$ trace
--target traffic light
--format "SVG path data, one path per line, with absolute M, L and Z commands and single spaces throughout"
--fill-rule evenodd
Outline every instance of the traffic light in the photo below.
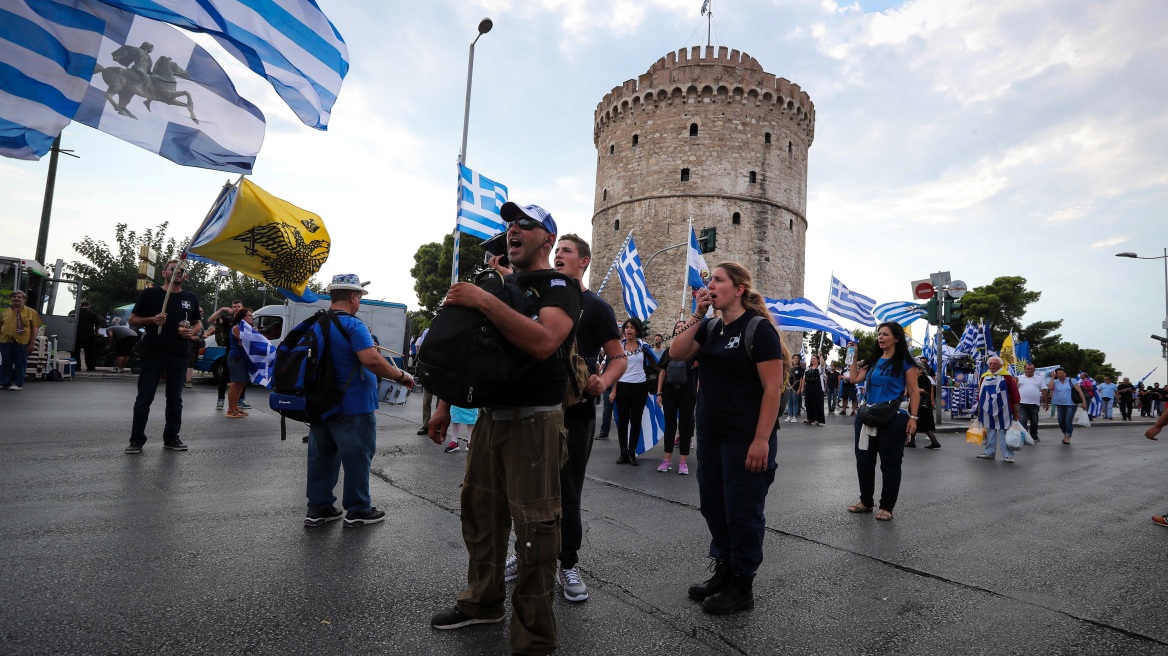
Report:
M 713 252 L 716 248 L 716 228 L 711 227 L 702 229 L 698 238 L 699 248 L 702 254 Z
M 945 322 L 952 324 L 958 322 L 961 318 L 961 312 L 962 304 L 960 300 L 955 300 L 947 299 L 945 302 L 943 317 Z
M 924 317 L 929 325 L 935 325 L 939 323 L 938 308 L 938 302 L 935 296 L 929 299 L 925 305 L 925 313 Z

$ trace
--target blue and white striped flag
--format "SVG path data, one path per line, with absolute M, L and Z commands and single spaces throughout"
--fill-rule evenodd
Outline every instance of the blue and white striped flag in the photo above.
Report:
M 459 164 L 459 194 L 460 198 L 457 221 L 457 230 L 464 233 L 474 235 L 482 239 L 487 239 L 505 230 L 507 226 L 500 214 L 501 207 L 508 199 L 508 188 Z
M 73 118 L 86 94 L 96 63 L 104 25 L 102 20 L 77 7 L 75 2 L 56 2 L 49 0 L 4 0 L 0 5 L 0 156 L 36 161 L 50 150 L 53 141 Z
M 833 275 L 832 278 L 830 299 L 827 307 L 827 311 L 867 326 L 873 326 L 877 323 L 872 313 L 876 304 L 874 300 L 866 296 L 850 290 Z
M 251 382 L 266 387 L 270 386 L 274 372 L 276 348 L 260 333 L 250 325 L 245 322 L 239 323 L 241 345 L 247 355 L 247 369 Z
M 654 395 L 649 395 L 646 400 L 646 406 L 642 416 L 640 437 L 635 450 L 636 455 L 640 456 L 655 447 L 661 440 L 664 434 L 664 414 L 661 408 L 656 405 Z M 613 421 L 619 421 L 617 408 L 614 403 L 613 410 Z
M 976 352 L 977 332 L 977 327 L 969 320 L 956 347 L 956 352 L 972 356 Z
M 192 31 L 210 34 L 231 54 L 258 75 L 265 77 L 298 117 L 310 127 L 326 130 L 332 108 L 349 67 L 347 46 L 338 32 L 313 0 L 100 0 L 111 6 Z
M 1138 384 L 1143 383 L 1147 378 L 1151 376 L 1158 367 L 1154 367 L 1153 370 L 1150 371 L 1143 377 L 1136 383 Z
M 691 235 L 687 252 L 688 268 L 687 281 L 690 287 L 696 289 L 706 287 L 706 280 L 710 274 L 709 268 L 700 250 L 695 231 L 691 228 Z
M 922 356 L 936 369 L 936 357 L 937 355 L 934 340 L 930 337 L 931 326 L 927 326 L 925 335 L 923 340 L 922 351 Z
M 646 321 L 659 305 L 649 292 L 642 264 L 634 241 L 631 237 L 618 257 L 616 269 L 619 278 L 622 284 L 624 302 L 629 315 L 635 317 L 641 321 Z
M 810 301 L 802 297 L 789 300 L 780 300 L 763 297 L 780 330 L 808 332 L 815 331 L 823 331 L 829 334 L 834 344 L 842 347 L 856 341 L 852 333 L 832 319 Z
M 922 317 L 926 311 L 924 305 L 908 302 L 891 302 L 878 305 L 873 309 L 873 314 L 879 323 L 894 322 L 906 327 Z

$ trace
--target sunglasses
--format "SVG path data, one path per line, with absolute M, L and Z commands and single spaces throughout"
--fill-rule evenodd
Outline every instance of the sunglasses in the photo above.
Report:
M 544 227 L 542 223 L 534 219 L 527 217 L 522 217 L 510 223 L 517 226 L 521 229 L 525 231 Z

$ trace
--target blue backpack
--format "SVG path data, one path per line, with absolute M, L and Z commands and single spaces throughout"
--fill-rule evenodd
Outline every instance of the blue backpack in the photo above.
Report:
M 338 312 L 331 310 L 320 310 L 291 330 L 277 349 L 269 407 L 281 415 L 281 440 L 286 439 L 286 419 L 316 424 L 339 414 L 342 400 L 355 375 L 361 370 L 356 366 L 342 389 L 337 383 L 329 347 L 331 330 L 340 330 L 348 341 L 349 335 L 340 322 Z

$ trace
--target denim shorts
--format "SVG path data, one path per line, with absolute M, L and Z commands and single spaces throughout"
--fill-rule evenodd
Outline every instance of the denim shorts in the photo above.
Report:
M 230 381 L 233 383 L 245 383 L 249 382 L 249 377 L 247 369 L 247 358 L 233 357 L 228 356 L 227 361 Z

